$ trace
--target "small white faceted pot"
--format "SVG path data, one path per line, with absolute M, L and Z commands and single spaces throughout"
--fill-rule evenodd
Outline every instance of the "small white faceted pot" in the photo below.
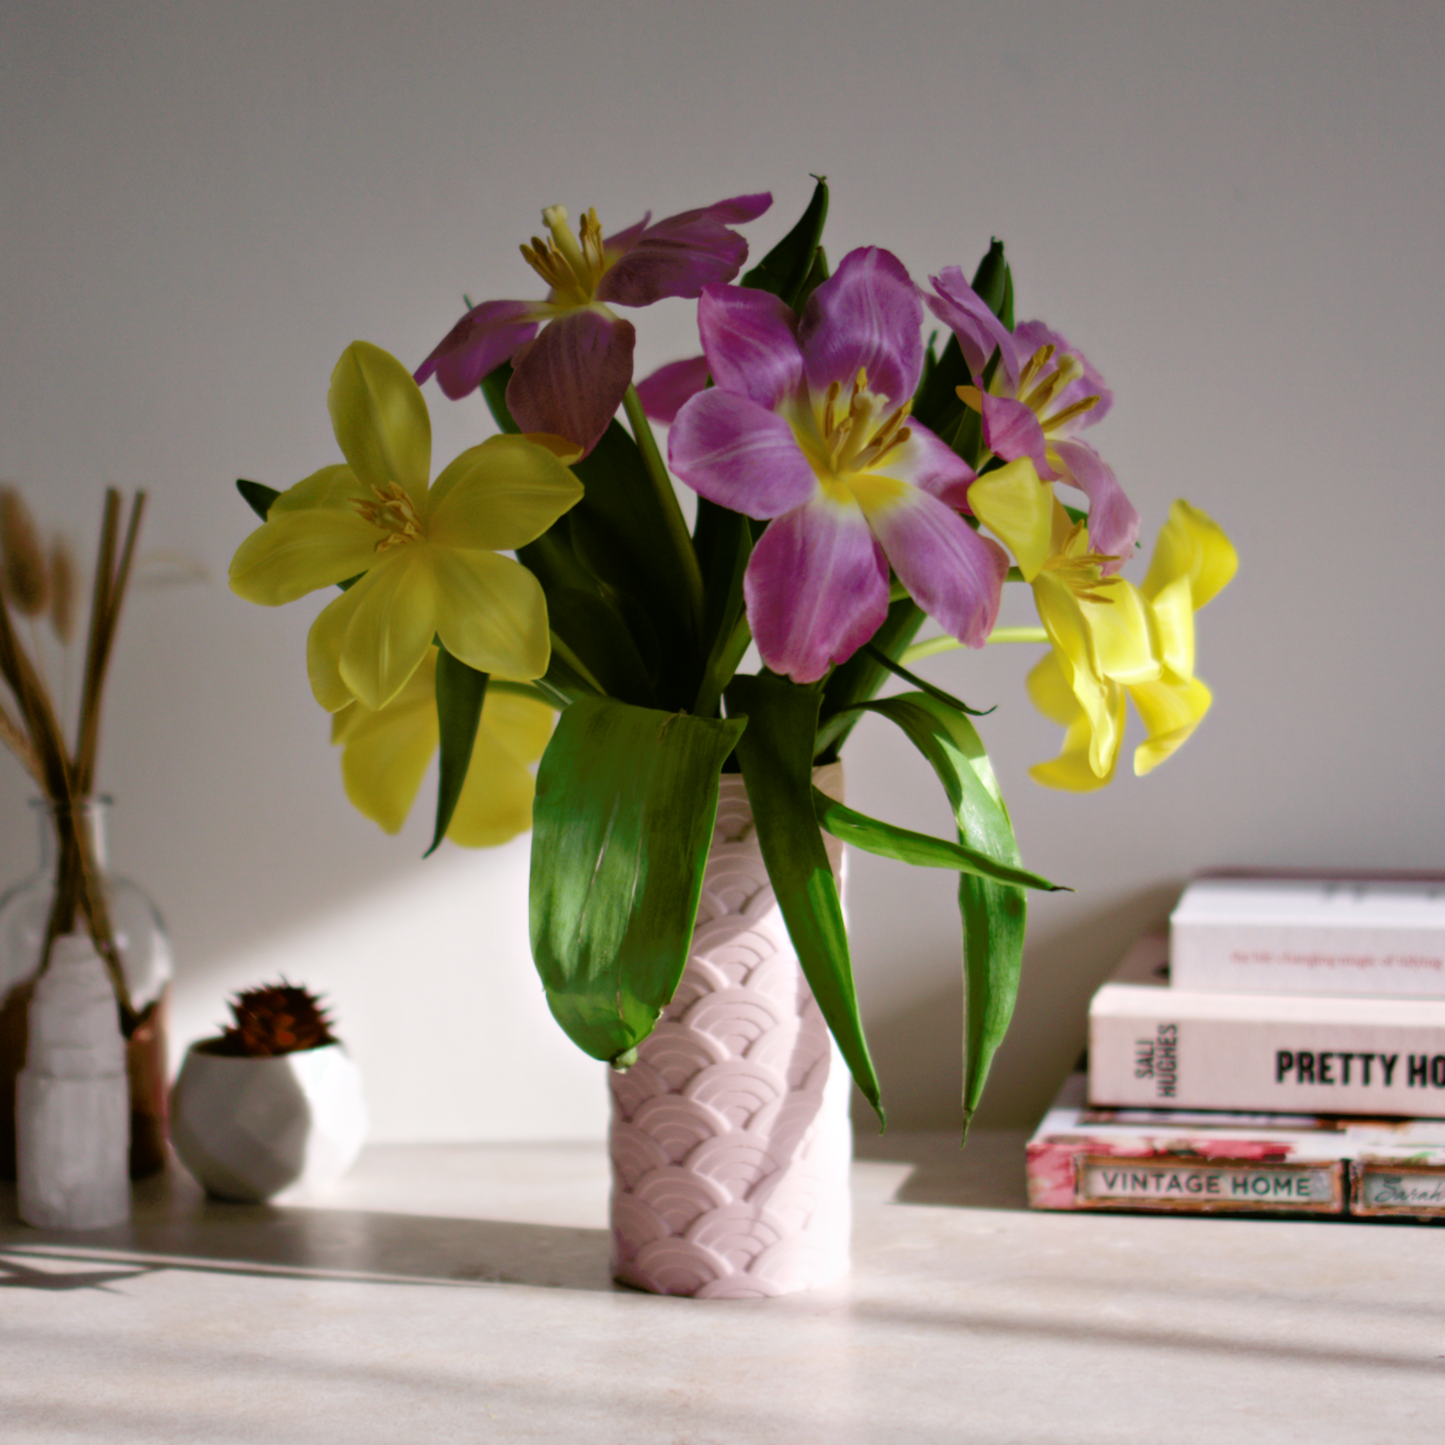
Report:
M 267 1058 L 237 1057 L 214 1052 L 215 1040 L 205 1040 L 190 1047 L 171 1097 L 171 1137 L 180 1160 L 207 1192 L 221 1199 L 260 1203 L 281 1194 L 317 1191 L 337 1181 L 356 1162 L 369 1126 L 358 1070 L 339 1043 Z

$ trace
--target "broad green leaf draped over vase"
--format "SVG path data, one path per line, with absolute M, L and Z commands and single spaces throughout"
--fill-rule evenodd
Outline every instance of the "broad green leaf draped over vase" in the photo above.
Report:
M 743 723 L 664 713 L 606 699 L 582 698 L 565 709 L 539 768 L 534 816 L 531 918 L 532 953 L 553 1013 L 574 1042 L 593 1057 L 619 1063 L 648 1034 L 674 991 L 685 965 L 717 804 L 719 771 L 743 732 Z

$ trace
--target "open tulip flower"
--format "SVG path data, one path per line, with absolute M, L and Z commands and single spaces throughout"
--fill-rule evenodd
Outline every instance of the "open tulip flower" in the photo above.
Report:
M 388 706 L 376 712 L 355 701 L 333 715 L 332 742 L 342 748 L 342 778 L 348 798 L 359 811 L 391 834 L 399 831 L 412 806 L 424 775 L 439 746 L 439 724 L 435 691 L 436 653 L 434 647 Z M 530 828 L 534 782 L 529 766 L 540 759 L 552 731 L 554 710 L 545 703 L 494 686 L 488 688 L 466 778 L 445 836 L 464 847 L 497 846 Z
M 969 645 L 982 646 L 996 616 L 1008 559 L 962 519 L 973 470 L 932 433 L 908 420 L 922 368 L 921 306 L 904 266 L 887 251 L 869 247 L 846 255 L 834 276 L 815 289 L 800 318 L 775 296 L 740 288 L 706 287 L 699 308 L 699 327 L 713 387 L 692 397 L 679 412 L 670 435 L 669 461 L 680 478 L 706 498 L 771 524 L 753 550 L 744 585 L 748 617 L 762 658 L 770 668 L 806 684 L 849 657 L 878 630 L 889 605 L 889 565 L 913 599 L 949 633 Z
M 545 596 L 535 577 L 520 563 L 496 553 L 532 542 L 579 499 L 583 489 L 558 455 L 577 455 L 557 438 L 494 437 L 464 452 L 429 486 L 431 435 L 425 400 L 402 364 L 375 345 L 356 341 L 344 352 L 333 373 L 328 400 L 335 434 L 347 463 L 324 468 L 275 498 L 263 524 L 239 547 L 230 569 L 231 588 L 246 600 L 274 606 L 355 578 L 354 583 L 319 614 L 308 639 L 308 666 L 314 693 L 323 707 L 334 712 L 354 699 L 376 711 L 396 697 L 438 638 L 452 655 L 478 671 L 525 679 L 540 677 L 547 670 L 550 648 Z
M 643 307 L 668 297 L 696 298 L 706 284 L 733 280 L 747 257 L 747 243 L 731 226 L 754 220 L 772 203 L 770 194 L 736 197 L 649 224 L 650 216 L 605 240 L 595 210 L 589 210 L 574 235 L 566 208 L 552 205 L 542 212 L 549 234 L 521 247 L 526 262 L 549 284 L 543 301 L 491 300 L 470 309 L 416 370 L 419 384 L 435 374 L 444 393 L 455 400 L 475 390 L 484 376 L 509 359 L 515 368 L 507 389 L 507 405 L 522 430 L 566 436 L 590 453 L 621 404 L 632 377 L 635 328 L 611 306 Z
M 1072 519 L 1026 457 L 981 477 L 970 493 L 976 516 L 1009 545 L 1034 592 L 1036 607 L 1053 648 L 1030 673 L 1027 689 L 1039 710 L 1067 729 L 1060 757 L 1030 769 L 1036 782 L 1073 791 L 1089 791 L 1111 781 L 1124 734 L 1126 693 L 1148 729 L 1146 740 L 1135 750 L 1134 772 L 1143 776 L 1177 749 L 1190 735 L 1209 708 L 1212 695 L 1194 673 L 1194 613 L 1228 583 L 1238 564 L 1233 546 L 1216 523 L 1181 499 L 1173 504 L 1142 587 L 1104 572 L 1109 558 L 1093 549 L 1086 523 Z
M 987 390 L 975 385 L 958 389 L 965 404 L 982 415 L 984 441 L 989 450 L 1006 461 L 1029 457 L 1041 479 L 1064 482 L 1082 491 L 1090 502 L 1090 533 L 1106 574 L 1117 571 L 1133 550 L 1141 521 L 1109 466 L 1076 432 L 1101 420 L 1112 405 L 1112 394 L 1086 358 L 1064 338 L 1037 321 L 1024 322 L 1009 332 L 976 294 L 956 266 L 930 278 L 935 292 L 924 296 L 931 310 L 954 331 L 973 377 L 982 379 L 995 348 L 999 359 Z

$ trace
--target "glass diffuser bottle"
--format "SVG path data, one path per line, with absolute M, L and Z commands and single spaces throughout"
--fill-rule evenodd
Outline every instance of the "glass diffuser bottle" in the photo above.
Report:
M 127 1026 L 126 1059 L 131 1101 L 130 1173 L 139 1179 L 160 1170 L 167 1160 L 166 1015 L 172 966 L 170 945 L 161 916 L 148 895 L 133 882 L 108 873 L 106 827 L 110 800 L 99 796 L 68 807 L 38 800 L 32 804 L 39 824 L 40 852 L 38 869 L 0 896 L 0 1178 L 16 1178 L 15 1082 L 26 1061 L 29 1007 L 37 977 L 54 938 L 90 927 L 89 919 L 100 918 L 107 924 L 134 1013 Z M 82 901 L 83 875 L 77 856 L 82 848 L 88 853 L 91 875 L 99 880 L 99 896 L 88 909 Z

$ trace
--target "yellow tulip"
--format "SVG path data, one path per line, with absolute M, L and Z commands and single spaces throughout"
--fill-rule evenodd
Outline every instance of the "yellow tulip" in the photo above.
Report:
M 433 647 L 389 706 L 374 712 L 356 701 L 334 714 L 331 741 L 342 748 L 342 777 L 348 798 L 357 809 L 389 833 L 400 831 L 440 742 L 435 690 L 436 652 Z M 530 828 L 534 781 L 528 765 L 540 759 L 552 731 L 554 712 L 547 704 L 493 687 L 487 692 L 467 774 L 446 837 L 466 847 L 501 844 Z
M 230 586 L 243 599 L 275 606 L 355 577 L 357 581 L 321 611 L 308 638 L 308 666 L 314 694 L 333 713 L 356 700 L 375 712 L 396 699 L 438 638 L 451 654 L 477 670 L 528 680 L 545 673 L 551 652 L 545 600 L 537 579 L 516 560 L 497 554 L 532 542 L 581 497 L 583 488 L 563 462 L 577 456 L 576 448 L 553 437 L 496 436 L 464 452 L 429 485 L 432 431 L 422 394 L 399 360 L 360 340 L 347 348 L 334 370 L 328 399 L 333 427 L 346 463 L 324 468 L 278 496 L 264 523 L 241 544 L 230 567 Z
M 1237 566 L 1237 554 L 1220 527 L 1182 499 L 1173 503 L 1142 587 L 1102 571 L 1111 559 L 1091 551 L 1086 522 L 1074 522 L 1026 457 L 983 475 L 969 487 L 968 502 L 975 515 L 1009 547 L 1033 589 L 1036 607 L 1053 648 L 1029 674 L 1028 689 L 1036 708 L 1067 729 L 1059 757 L 1031 768 L 1031 776 L 1042 784 L 1081 792 L 1100 787 L 1111 781 L 1125 732 L 1125 696 L 1131 698 L 1148 734 L 1133 756 L 1135 774 L 1146 774 L 1185 742 L 1210 707 L 1211 693 L 1194 675 L 1194 613 L 1228 583 Z

